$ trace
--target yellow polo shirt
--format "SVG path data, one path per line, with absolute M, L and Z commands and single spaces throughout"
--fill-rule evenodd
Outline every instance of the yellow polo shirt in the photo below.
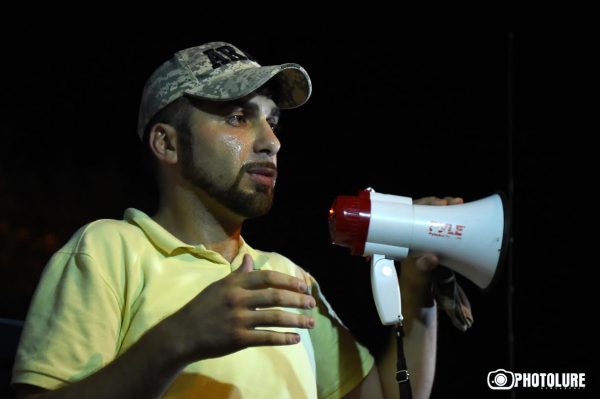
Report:
M 129 208 L 125 213 L 124 220 L 100 220 L 84 226 L 50 260 L 45 269 L 29 310 L 13 369 L 13 383 L 25 383 L 53 390 L 84 378 L 106 365 L 129 348 L 150 328 L 185 305 L 208 285 L 226 276 L 239 267 L 246 252 L 252 256 L 256 269 L 278 271 L 304 279 L 318 304 L 313 310 L 285 309 L 294 312 L 307 312 L 315 318 L 316 326 L 313 330 L 281 328 L 277 331 L 294 331 L 301 335 L 301 342 L 295 345 L 247 348 L 227 356 L 190 363 L 178 376 L 164 397 L 173 398 L 201 397 L 206 398 L 340 398 L 356 386 L 368 374 L 374 362 L 367 349 L 356 342 L 331 309 L 313 277 L 282 255 L 254 250 L 242 240 L 239 253 L 231 264 L 217 252 L 206 249 L 204 245 L 190 246 L 177 239 L 141 211 Z

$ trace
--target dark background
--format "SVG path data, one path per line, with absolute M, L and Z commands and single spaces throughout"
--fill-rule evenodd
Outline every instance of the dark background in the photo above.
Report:
M 252 54 L 262 65 L 295 61 L 306 67 L 313 81 L 313 97 L 303 108 L 283 113 L 280 137 L 282 146 L 276 204 L 268 216 L 248 223 L 244 236 L 254 247 L 283 253 L 315 275 L 340 316 L 360 340 L 377 354 L 386 331 L 379 322 L 371 295 L 368 263 L 329 243 L 326 212 L 337 194 L 353 194 L 369 185 L 380 192 L 408 196 L 462 196 L 468 203 L 502 189 L 512 199 L 512 259 L 514 345 L 509 344 L 509 268 L 505 269 L 496 286 L 485 294 L 465 278 L 460 280 L 471 301 L 476 323 L 467 333 L 459 332 L 440 314 L 438 360 L 433 397 L 510 397 L 507 392 L 489 390 L 486 383 L 487 372 L 503 368 L 518 372 L 586 372 L 586 391 L 512 390 L 516 397 L 582 397 L 591 392 L 594 379 L 590 369 L 591 291 L 589 274 L 575 225 L 580 208 L 588 202 L 592 176 L 579 166 L 586 144 L 570 123 L 578 74 L 578 39 L 558 34 L 513 32 L 512 47 L 509 33 L 374 33 L 316 28 L 310 33 L 283 35 L 176 33 L 167 38 L 156 34 L 88 35 L 74 39 L 81 31 L 43 35 L 31 40 L 8 41 L 4 47 L 0 160 L 0 317 L 22 320 L 45 261 L 82 225 L 98 218 L 121 218 L 125 208 L 133 206 L 151 213 L 155 205 L 153 181 L 142 168 L 140 144 L 136 132 L 138 102 L 146 77 L 176 50 L 214 40 L 229 41 Z

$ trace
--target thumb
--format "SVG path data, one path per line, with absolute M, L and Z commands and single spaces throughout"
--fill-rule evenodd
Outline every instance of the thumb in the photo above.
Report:
M 241 273 L 248 272 L 252 271 L 254 268 L 254 263 L 252 258 L 249 254 L 245 254 L 243 258 L 243 260 L 240 266 L 235 272 Z

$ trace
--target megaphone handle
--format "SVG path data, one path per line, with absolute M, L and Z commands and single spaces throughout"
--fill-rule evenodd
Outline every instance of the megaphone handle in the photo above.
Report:
M 399 387 L 400 397 L 404 399 L 412 399 L 412 393 L 406 361 L 404 354 L 403 343 L 403 335 L 402 323 L 403 317 L 401 311 L 401 300 L 399 282 L 395 266 L 393 259 L 386 259 L 384 255 L 373 255 L 371 259 L 371 274 L 372 290 L 376 306 L 381 320 L 384 325 L 394 325 L 397 339 L 397 358 L 396 381 Z
M 372 255 L 371 262 L 371 280 L 373 296 L 380 319 L 384 325 L 392 325 L 401 324 L 403 317 L 401 311 L 401 301 L 399 283 L 396 270 L 393 259 L 386 259 L 384 255 Z

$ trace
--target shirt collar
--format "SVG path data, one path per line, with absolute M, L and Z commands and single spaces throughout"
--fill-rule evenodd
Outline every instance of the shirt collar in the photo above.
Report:
M 124 214 L 124 219 L 130 223 L 137 225 L 145 234 L 152 243 L 156 247 L 167 256 L 174 256 L 185 252 L 190 253 L 216 263 L 230 265 L 233 271 L 241 265 L 244 254 L 248 253 L 254 261 L 254 269 L 260 269 L 267 263 L 268 257 L 260 252 L 250 247 L 241 236 L 240 239 L 240 245 L 238 253 L 231 263 L 226 260 L 220 253 L 206 248 L 204 244 L 200 244 L 195 246 L 187 244 L 175 237 L 145 213 L 134 208 L 127 208 Z

